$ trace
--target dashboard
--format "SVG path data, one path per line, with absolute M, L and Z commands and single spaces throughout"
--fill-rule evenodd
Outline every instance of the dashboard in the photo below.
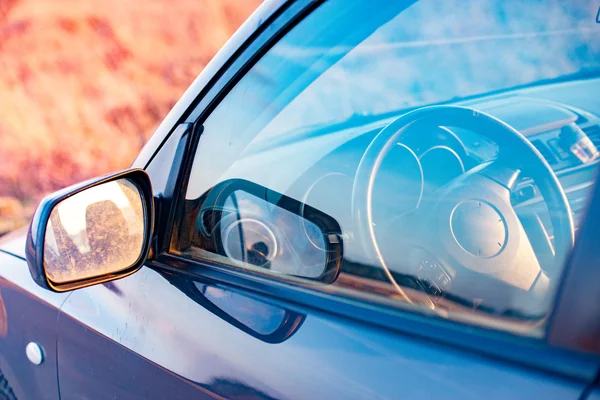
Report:
M 227 172 L 232 177 L 241 177 L 283 194 L 330 216 L 339 224 L 343 241 L 343 260 L 340 274 L 328 288 L 354 287 L 363 293 L 376 293 L 391 299 L 400 298 L 394 284 L 414 290 L 410 296 L 424 303 L 435 297 L 445 301 L 438 287 L 425 288 L 418 285 L 419 277 L 393 268 L 393 279 L 382 266 L 374 265 L 373 254 L 367 254 L 359 238 L 361 231 L 352 204 L 356 176 L 363 156 L 381 130 L 405 112 L 400 110 L 396 115 L 387 115 L 379 119 L 350 120 L 333 126 L 319 127 L 261 142 L 265 147 L 257 146 Z M 459 102 L 453 104 L 482 111 L 508 124 L 523 134 L 540 153 L 555 173 L 566 195 L 572 211 L 576 234 L 583 217 L 596 176 L 600 143 L 600 102 L 588 96 L 600 89 L 600 78 L 548 85 Z M 438 190 L 464 173 L 494 158 L 499 152 L 498 145 L 478 133 L 454 127 L 441 126 L 425 130 L 409 130 L 400 136 L 381 160 L 372 183 L 372 225 L 381 247 L 394 247 L 404 239 L 396 232 L 389 230 L 394 221 L 418 209 L 421 203 L 438 195 Z M 560 272 L 560 267 L 553 257 L 554 235 L 547 206 L 535 182 L 523 170 L 511 191 L 510 200 L 542 269 L 550 280 Z M 454 273 L 447 264 L 443 268 L 426 256 L 424 266 L 444 281 L 454 281 Z M 474 299 L 455 297 L 444 306 L 448 311 L 459 306 L 472 310 Z M 296 237 L 304 234 L 302 229 L 287 238 L 289 243 L 313 243 Z M 261 235 L 274 243 L 268 248 L 279 249 L 277 237 Z M 239 252 L 240 245 L 236 242 L 230 252 Z M 271 269 L 280 272 L 277 268 L 271 259 Z M 403 234 L 411 235 L 409 226 Z M 485 237 L 487 230 L 477 231 Z M 297 254 L 308 254 L 304 248 Z M 267 259 L 267 252 L 258 252 Z
M 538 98 L 515 95 L 494 101 L 474 104 L 474 106 L 506 122 L 521 132 L 535 146 L 555 172 L 566 194 L 573 213 L 576 231 L 579 227 L 587 204 L 589 191 L 595 180 L 598 161 L 598 148 L 600 148 L 600 118 L 592 112 L 574 107 L 566 103 L 561 103 Z M 512 192 L 512 204 L 521 215 L 532 214 L 539 216 L 548 235 L 552 240 L 552 229 L 545 206 L 535 182 L 527 176 L 522 176 Z
M 600 104 L 590 103 L 595 106 L 584 109 L 572 105 L 568 96 L 557 102 L 554 98 L 554 90 L 558 86 L 562 95 L 570 92 L 565 89 L 570 83 L 564 83 L 472 100 L 455 104 L 483 111 L 505 122 L 521 132 L 535 146 L 555 172 L 566 194 L 573 213 L 576 233 L 582 218 L 596 174 L 600 144 Z M 441 127 L 432 132 L 419 132 L 403 137 L 383 160 L 373 188 L 373 219 L 382 223 L 415 209 L 423 198 L 464 172 L 494 157 L 498 151 L 497 145 L 474 132 L 448 127 Z M 360 249 L 352 243 L 357 234 L 352 218 L 351 200 L 354 176 L 365 150 L 380 130 L 397 116 L 361 126 L 346 127 L 327 136 L 340 136 L 339 143 L 305 171 L 286 192 L 333 217 L 340 223 L 346 239 L 345 259 L 358 264 L 365 262 Z M 522 173 L 511 193 L 511 201 L 526 231 L 534 238 L 544 237 L 548 240 L 533 239 L 532 244 L 537 254 L 547 254 L 553 240 L 553 232 L 546 206 L 534 181 Z M 600 79 L 587 81 L 587 85 L 597 85 L 600 90 Z M 577 96 L 580 91 L 573 88 L 572 95 Z M 542 266 L 548 263 L 539 255 Z M 573 82 L 576 88 L 582 82 Z

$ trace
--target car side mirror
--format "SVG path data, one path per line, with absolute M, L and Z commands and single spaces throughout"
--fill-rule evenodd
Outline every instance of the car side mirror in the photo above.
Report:
M 63 292 L 117 279 L 133 273 L 142 266 L 148 256 L 153 225 L 153 201 L 150 179 L 143 170 L 134 169 L 99 178 L 70 187 L 44 198 L 38 207 L 30 226 L 27 241 L 26 257 L 31 274 L 38 285 L 56 292 Z

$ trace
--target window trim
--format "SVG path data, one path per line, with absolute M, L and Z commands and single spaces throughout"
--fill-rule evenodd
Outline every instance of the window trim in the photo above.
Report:
M 161 271 L 197 279 L 201 278 L 209 282 L 221 284 L 268 298 L 298 312 L 323 314 L 332 317 L 352 320 L 359 323 L 392 331 L 398 334 L 428 342 L 432 341 L 449 347 L 531 368 L 557 376 L 566 376 L 579 381 L 591 382 L 595 376 L 599 363 L 598 358 L 590 355 L 556 347 L 548 343 L 532 338 L 515 335 L 509 332 L 495 331 L 454 321 L 438 318 L 433 318 L 428 314 L 382 304 L 366 302 L 357 297 L 342 296 L 321 291 L 306 284 L 288 281 L 278 280 L 271 276 L 253 274 L 208 260 L 194 260 L 171 254 L 163 253 L 146 265 Z
M 600 359 L 594 355 L 582 353 L 572 342 L 556 341 L 555 336 L 551 335 L 544 341 L 439 318 L 433 318 L 426 314 L 383 304 L 365 302 L 357 297 L 346 297 L 321 291 L 301 282 L 279 280 L 274 277 L 240 270 L 208 260 L 194 260 L 168 253 L 168 240 L 161 240 L 155 258 L 146 265 L 166 273 L 205 279 L 268 297 L 300 312 L 318 313 L 332 317 L 350 319 L 357 322 L 389 330 L 428 342 L 432 341 L 480 355 L 497 359 L 563 377 L 567 376 L 578 381 L 591 382 L 600 368 Z M 209 88 L 201 92 L 188 106 L 194 109 L 184 118 L 186 123 L 195 125 L 193 133 L 188 135 L 186 130 L 181 137 L 166 135 L 147 163 L 147 167 L 156 156 L 159 160 L 163 144 L 170 140 L 177 141 L 183 154 L 176 157 L 171 167 L 172 171 L 164 187 L 155 187 L 155 193 L 160 193 L 161 208 L 168 213 L 167 232 L 160 228 L 158 238 L 168 239 L 176 221 L 174 210 L 187 187 L 191 165 L 202 130 L 201 124 L 228 93 L 263 54 L 298 22 L 319 5 L 321 1 L 304 0 L 283 5 L 269 22 L 265 23 L 250 43 L 244 42 L 228 61 L 226 71 L 216 74 Z M 573 314 L 549 319 L 547 331 L 553 333 L 557 323 L 569 325 Z M 562 303 L 568 301 L 569 292 L 563 288 L 557 297 L 555 309 L 560 309 Z M 574 274 L 569 265 L 564 270 Z M 170 131 L 175 131 L 176 123 Z
M 269 29 L 281 25 L 294 17 L 298 8 L 302 9 L 313 3 L 320 2 L 324 0 L 265 0 L 234 34 L 218 52 L 197 77 L 183 94 L 157 128 L 131 165 L 132 168 L 147 168 L 161 148 L 173 133 L 176 127 L 185 122 L 192 122 L 197 118 L 190 118 L 190 114 L 197 109 L 201 100 L 215 98 L 218 94 L 220 89 L 214 90 L 216 85 L 230 80 L 232 76 L 241 70 L 248 58 L 254 54 L 256 50 L 264 45 L 265 40 L 264 33 Z

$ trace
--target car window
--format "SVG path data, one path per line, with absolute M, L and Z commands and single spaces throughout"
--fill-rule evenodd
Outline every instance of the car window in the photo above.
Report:
M 415 2 L 361 1 L 350 3 L 335 0 L 323 3 L 266 52 L 205 119 L 169 251 L 193 259 L 211 260 L 240 271 L 299 281 L 318 290 L 421 311 L 442 317 L 541 336 L 567 257 L 583 217 L 595 177 L 600 136 L 600 104 L 593 100 L 600 86 L 600 25 L 595 22 L 596 10 L 589 1 L 424 0 Z

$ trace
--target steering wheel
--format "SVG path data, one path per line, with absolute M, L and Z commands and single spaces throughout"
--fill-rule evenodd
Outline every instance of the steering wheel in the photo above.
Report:
M 519 132 L 499 119 L 470 108 L 455 106 L 429 106 L 412 111 L 401 116 L 382 129 L 371 142 L 363 155 L 356 173 L 352 195 L 352 210 L 359 237 L 368 256 L 379 263 L 387 277 L 404 300 L 410 303 L 423 302 L 418 300 L 397 283 L 393 272 L 416 277 L 432 308 L 440 297 L 447 295 L 477 307 L 486 307 L 496 313 L 541 316 L 547 311 L 548 292 L 551 286 L 550 279 L 541 268 L 535 253 L 521 223 L 510 202 L 510 193 L 521 171 L 534 180 L 548 208 L 554 234 L 554 257 L 557 262 L 563 262 L 574 243 L 574 227 L 571 210 L 564 191 L 554 172 L 539 151 Z M 497 156 L 492 160 L 465 172 L 422 200 L 417 208 L 386 223 L 385 236 L 380 237 L 382 221 L 373 222 L 373 189 L 382 161 L 394 146 L 409 132 L 424 134 L 442 126 L 470 130 L 495 142 L 499 149 Z M 403 190 L 400 186 L 391 190 Z

